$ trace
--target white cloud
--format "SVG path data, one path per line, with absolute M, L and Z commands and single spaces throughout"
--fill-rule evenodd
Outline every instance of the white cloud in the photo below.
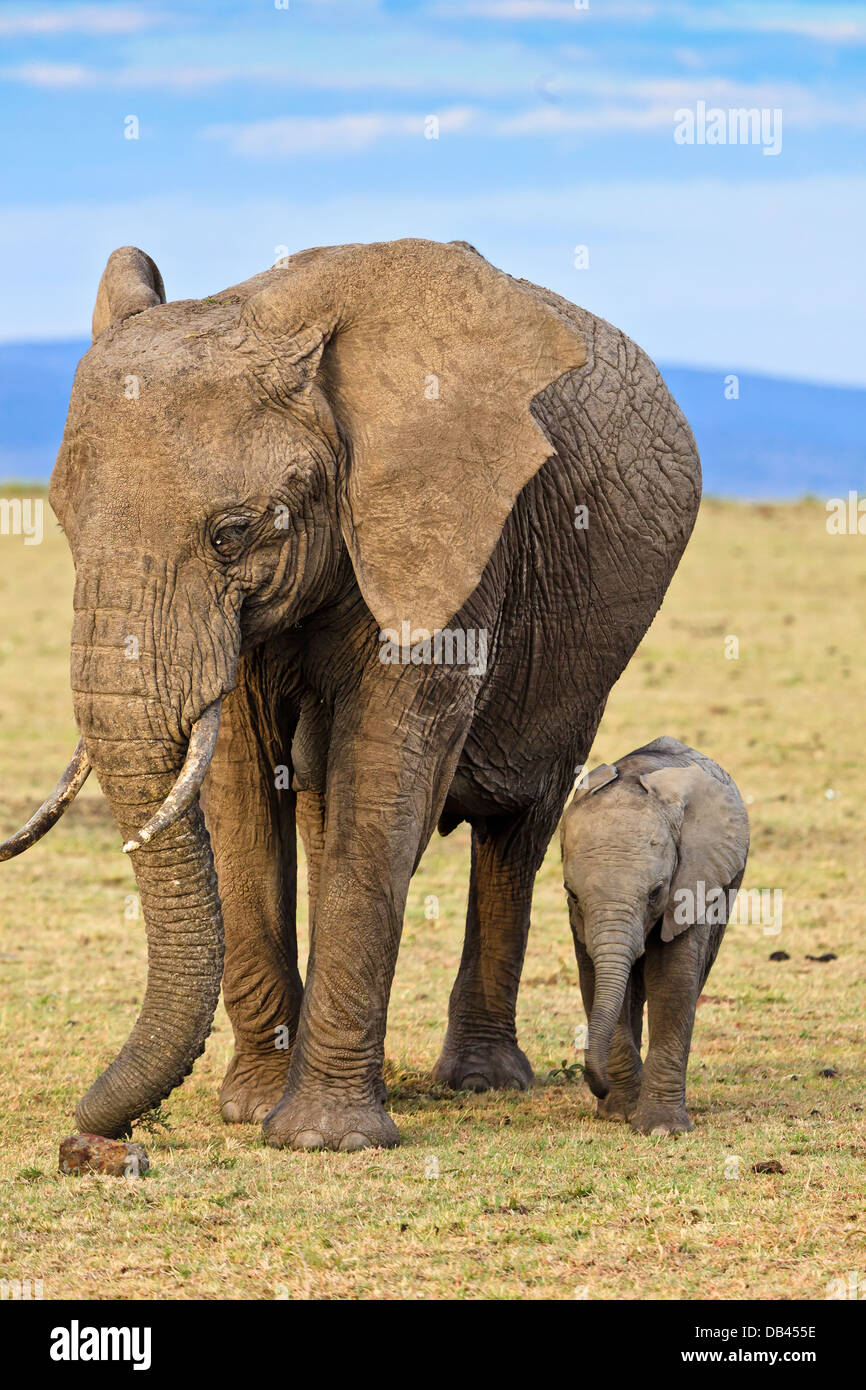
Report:
M 670 131 L 672 139 L 676 111 L 702 100 L 710 107 L 782 110 L 783 124 L 810 127 L 832 124 L 858 128 L 866 125 L 866 97 L 846 102 L 821 97 L 796 84 L 745 84 L 708 76 L 697 79 L 630 79 L 609 75 L 589 75 L 561 83 L 556 90 L 586 99 L 580 107 L 558 99 L 506 114 L 462 105 L 427 114 L 360 112 L 323 117 L 291 116 L 247 123 L 222 123 L 205 127 L 202 137 L 223 143 L 231 154 L 244 158 L 292 157 L 307 154 L 328 154 L 367 149 L 383 141 L 423 136 L 430 115 L 437 115 L 441 134 L 468 132 L 488 139 L 547 138 L 587 133 L 596 136 L 618 132 Z
M 51 62 L 21 64 L 0 70 L 0 78 L 30 85 L 51 88 L 61 88 L 73 85 L 82 87 L 120 89 L 151 87 L 188 89 L 214 85 L 243 78 L 250 81 L 279 80 L 285 83 L 288 79 L 285 69 L 251 67 L 235 69 L 212 66 L 189 66 L 174 68 L 125 67 L 101 70 L 86 66 Z
M 585 8 L 579 8 L 573 0 L 441 0 L 428 11 L 436 17 L 457 18 L 468 16 L 503 22 L 592 20 L 594 25 L 600 22 L 637 23 L 658 20 L 681 24 L 684 29 L 712 31 L 749 32 L 790 35 L 838 45 L 866 43 L 866 24 L 853 5 L 836 6 L 823 3 L 817 8 L 786 4 L 770 8 L 760 4 L 732 4 L 726 8 L 705 6 L 690 0 L 682 3 L 660 0 L 609 0 L 603 4 L 590 0 Z
M 331 64 L 315 70 L 280 64 L 243 63 L 231 64 L 133 65 L 107 68 L 47 62 L 25 63 L 0 69 L 0 79 L 46 88 L 62 88 L 74 84 L 81 87 L 128 91 L 133 88 L 187 91 L 236 83 L 248 83 L 305 91 L 352 92 L 399 92 L 416 94 L 423 86 L 432 91 L 491 96 L 527 89 L 526 73 L 496 69 L 481 71 L 467 63 L 462 73 L 444 61 L 421 78 L 412 62 L 374 67 L 364 64 L 341 68 Z
M 91 75 L 89 70 L 82 65 L 57 63 L 30 63 L 11 69 L 0 70 L 0 77 L 19 81 L 32 86 L 55 88 L 82 87 L 91 85 Z
M 165 16 L 158 12 L 137 6 L 59 4 L 45 9 L 22 8 L 0 16 L 0 36 L 47 37 L 73 33 L 93 35 L 125 35 L 138 33 L 162 22 Z
M 547 19 L 561 20 L 579 18 L 585 13 L 587 6 L 578 6 L 574 0 L 466 0 L 466 3 L 443 3 L 433 7 L 434 14 L 449 17 L 460 17 L 465 16 L 517 21 Z
M 513 113 L 494 124 L 493 133 L 504 135 L 552 135 L 558 133 L 657 129 L 672 125 L 675 110 L 693 106 L 698 100 L 725 109 L 782 109 L 784 124 L 811 127 L 833 124 L 858 128 L 866 124 L 866 97 L 825 96 L 794 82 L 743 83 L 707 74 L 683 78 L 630 78 L 626 75 L 586 74 L 577 79 L 563 79 L 559 89 L 562 93 L 596 100 L 579 108 L 564 102 Z
M 799 83 L 772 81 L 745 83 L 703 72 L 671 77 L 646 77 L 597 70 L 553 73 L 537 79 L 533 85 L 546 106 L 503 114 L 455 107 L 439 116 L 444 130 L 463 129 L 471 123 L 491 136 L 550 135 L 569 132 L 644 131 L 672 125 L 674 110 L 700 100 L 727 108 L 782 108 L 786 125 L 838 124 L 858 127 L 866 123 L 866 97 L 825 96 Z M 103 87 L 124 91 L 149 87 L 187 91 L 238 81 L 309 90 L 362 90 L 367 88 L 418 93 L 419 79 L 411 68 L 372 73 L 304 72 L 277 65 L 149 67 L 141 66 L 99 71 L 80 64 L 41 62 L 0 69 L 0 78 L 51 89 Z M 208 138 L 223 139 L 234 153 L 249 155 L 365 148 L 383 139 L 417 133 L 417 114 L 359 112 L 337 117 L 286 117 L 251 123 L 224 123 L 207 128 Z M 515 92 L 515 75 L 495 81 L 471 73 L 441 77 L 436 72 L 427 79 L 431 93 L 449 90 L 477 99 L 496 93 Z M 526 79 L 522 76 L 518 86 L 526 91 Z
M 598 134 L 619 130 L 639 131 L 673 126 L 672 106 L 665 104 L 640 107 L 606 105 L 578 110 L 550 106 L 531 108 L 497 122 L 494 133 L 502 137 L 515 136 L 550 136 L 559 134 L 587 132 Z
M 806 37 L 830 43 L 861 43 L 866 41 L 866 23 L 840 20 L 828 22 L 819 18 L 779 17 L 756 20 L 753 27 L 763 32 L 779 32 Z
M 202 137 L 223 142 L 231 153 L 247 157 L 262 158 L 360 150 L 386 139 L 424 138 L 428 121 L 436 119 L 440 133 L 451 133 L 464 129 L 472 123 L 476 114 L 468 107 L 454 107 L 427 115 L 396 113 L 370 113 L 348 114 L 331 117 L 288 117 L 242 124 L 220 124 L 204 128 Z
M 866 23 L 858 13 L 860 6 L 827 4 L 822 1 L 818 6 L 789 4 L 774 7 L 736 4 L 724 9 L 720 8 L 678 7 L 678 17 L 683 18 L 690 28 L 720 31 L 755 32 L 790 35 L 838 45 L 866 43 Z

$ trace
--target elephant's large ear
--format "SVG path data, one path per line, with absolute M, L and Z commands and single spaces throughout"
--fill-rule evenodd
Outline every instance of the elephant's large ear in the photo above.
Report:
M 747 810 L 731 779 L 721 781 L 694 763 L 685 767 L 666 767 L 639 777 L 640 783 L 652 795 L 656 795 L 676 812 L 675 823 L 679 823 L 678 864 L 672 881 L 661 933 L 663 941 L 669 941 L 697 921 L 708 920 L 715 901 L 727 922 L 727 904 L 720 903 L 719 890 L 725 890 L 744 871 L 749 847 L 749 826 Z M 701 911 L 701 904 L 706 904 L 706 916 Z
M 585 775 L 581 773 L 576 782 L 572 805 L 576 804 L 585 797 L 599 791 L 610 783 L 618 778 L 618 771 L 615 765 L 601 764 Z
M 341 524 L 362 594 L 381 627 L 399 630 L 403 621 L 432 632 L 445 626 L 476 587 L 518 493 L 555 449 L 531 416 L 532 399 L 560 375 L 586 363 L 585 347 L 578 333 L 553 309 L 465 245 L 408 240 L 323 249 L 290 259 L 282 275 L 246 303 L 240 325 L 261 342 L 283 343 L 289 361 L 318 333 L 327 342 L 318 379 L 328 396 L 349 452 L 348 476 L 341 481 Z
M 166 299 L 162 277 L 155 263 L 146 253 L 135 247 L 127 246 L 115 250 L 109 257 L 99 285 L 92 320 L 92 336 L 93 342 L 107 328 L 121 323 L 131 316 L 155 305 L 165 303 Z

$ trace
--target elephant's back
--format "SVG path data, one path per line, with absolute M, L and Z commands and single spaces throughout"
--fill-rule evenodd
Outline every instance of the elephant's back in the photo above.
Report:
M 590 444 L 593 439 L 615 456 L 619 477 L 638 495 L 665 486 L 686 530 L 682 544 L 689 536 L 700 502 L 701 474 L 699 454 L 691 428 L 654 362 L 633 340 L 609 322 L 548 289 L 523 280 L 519 283 L 568 320 L 581 336 L 587 349 L 586 366 L 565 374 L 537 398 L 535 408 L 542 424 L 552 416 L 561 420 L 563 412 L 573 417 L 575 431 Z

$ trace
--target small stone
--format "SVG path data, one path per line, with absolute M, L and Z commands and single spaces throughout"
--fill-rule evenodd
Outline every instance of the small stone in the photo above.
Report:
M 839 1076 L 839 1071 L 832 1067 L 826 1067 L 820 1071 L 819 1075 L 823 1078 L 828 1079 L 832 1079 Z
M 783 950 L 779 950 L 771 953 L 769 957 L 770 961 L 782 961 L 789 960 L 790 958 L 789 954 Z
M 778 1159 L 771 1159 L 752 1164 L 752 1171 L 757 1174 L 760 1173 L 784 1174 L 786 1170 Z
M 99 1174 L 122 1177 L 142 1177 L 149 1171 L 149 1159 L 143 1146 L 139 1143 L 119 1141 L 92 1134 L 76 1134 L 68 1137 L 61 1142 L 59 1154 L 59 1172 L 72 1176 L 80 1176 L 86 1174 Z

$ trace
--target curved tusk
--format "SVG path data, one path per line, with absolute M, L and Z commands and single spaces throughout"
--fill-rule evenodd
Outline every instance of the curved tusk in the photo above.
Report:
M 0 862 L 16 857 L 44 836 L 64 813 L 75 797 L 90 773 L 91 767 L 84 745 L 84 740 L 80 739 L 68 765 L 51 794 L 21 829 L 0 844 Z
M 160 808 L 139 832 L 137 836 L 123 845 L 123 853 L 132 853 L 180 818 L 197 797 L 212 757 L 217 739 L 220 721 L 221 699 L 217 700 L 209 706 L 193 726 L 184 763 L 173 787 Z

